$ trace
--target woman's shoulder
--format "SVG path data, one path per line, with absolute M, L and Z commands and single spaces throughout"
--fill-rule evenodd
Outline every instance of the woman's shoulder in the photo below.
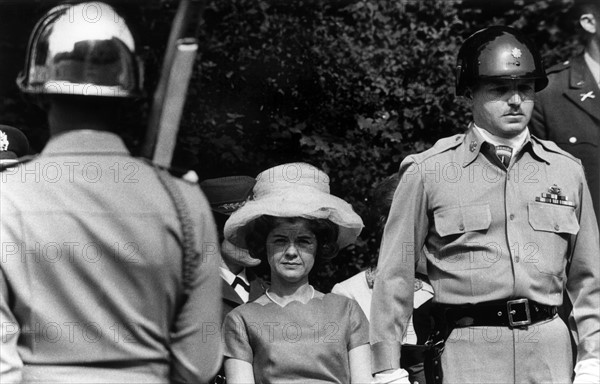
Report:
M 245 318 L 249 316 L 253 316 L 254 314 L 264 312 L 266 306 L 272 302 L 264 294 L 259 297 L 253 301 L 242 304 L 230 311 L 227 315 L 229 317 L 241 318 Z

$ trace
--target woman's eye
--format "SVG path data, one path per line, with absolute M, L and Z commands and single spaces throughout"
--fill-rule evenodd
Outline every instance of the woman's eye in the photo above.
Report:
M 309 238 L 304 238 L 306 239 L 299 239 L 299 243 L 306 246 L 310 246 L 314 244 L 314 242 L 313 240 Z

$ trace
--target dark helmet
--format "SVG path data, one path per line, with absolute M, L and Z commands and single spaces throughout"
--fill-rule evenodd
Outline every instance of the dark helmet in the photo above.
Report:
M 133 97 L 140 96 L 142 91 L 142 67 L 135 54 L 135 43 L 129 29 L 121 16 L 110 6 L 101 2 L 91 2 L 72 5 L 61 5 L 53 8 L 38 21 L 30 38 L 24 71 L 18 76 L 17 83 L 22 92 L 34 94 L 52 94 L 119 97 Z
M 503 26 L 492 26 L 476 32 L 466 39 L 459 51 L 457 61 L 456 96 L 464 96 L 468 88 L 485 79 L 530 79 L 535 80 L 535 91 L 537 92 L 545 88 L 548 83 L 540 54 L 531 41 L 516 29 Z
M 29 143 L 26 137 L 19 129 L 9 126 L 0 124 L 0 164 L 17 161 L 16 160 L 20 157 L 28 155 L 29 149 Z

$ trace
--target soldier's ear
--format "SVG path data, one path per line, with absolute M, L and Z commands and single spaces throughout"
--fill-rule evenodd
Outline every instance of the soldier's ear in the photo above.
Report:
M 595 34 L 597 30 L 598 26 L 598 21 L 592 13 L 585 13 L 585 14 L 580 15 L 579 22 L 583 30 L 591 34 Z

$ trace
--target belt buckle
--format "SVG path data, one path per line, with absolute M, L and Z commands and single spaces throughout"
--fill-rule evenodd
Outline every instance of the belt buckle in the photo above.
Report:
M 531 318 L 529 304 L 528 299 L 525 298 L 521 299 L 511 300 L 507 301 L 507 311 L 509 323 L 510 327 L 518 327 L 527 325 L 531 324 Z M 525 320 L 515 320 L 515 317 L 521 318 L 520 314 L 517 314 L 517 310 L 520 305 L 524 307 L 518 311 L 520 312 L 524 311 Z M 518 308 L 513 310 L 513 307 Z

